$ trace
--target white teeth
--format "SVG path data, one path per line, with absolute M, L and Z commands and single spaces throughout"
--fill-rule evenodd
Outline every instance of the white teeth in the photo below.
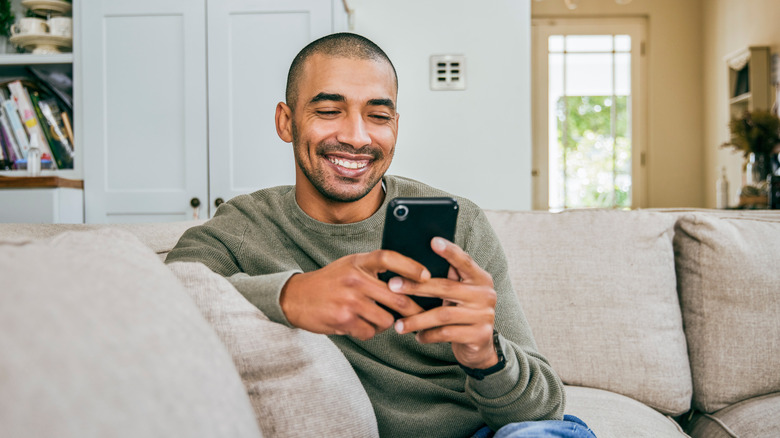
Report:
M 344 167 L 350 169 L 360 169 L 366 167 L 368 163 L 365 161 L 354 161 L 337 158 L 331 157 L 329 161 L 339 166 Z

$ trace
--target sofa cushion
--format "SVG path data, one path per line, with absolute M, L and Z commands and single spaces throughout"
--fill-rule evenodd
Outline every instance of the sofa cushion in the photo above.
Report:
M 566 386 L 567 407 L 564 413 L 577 416 L 585 422 L 598 438 L 681 438 L 686 437 L 677 423 L 670 418 L 633 399 L 612 392 L 591 388 Z
M 745 399 L 780 391 L 780 285 L 780 270 L 777 263 L 780 252 L 780 219 L 749 217 L 718 218 L 702 214 L 684 215 L 678 222 L 675 240 L 678 280 L 693 377 L 695 408 L 705 412 L 713 412 Z
M 672 239 L 675 216 L 663 213 L 638 211 L 575 211 L 555 213 L 493 211 L 487 213 L 506 251 L 511 278 L 539 347 L 566 384 L 599 388 L 626 395 L 668 414 L 678 415 L 689 410 L 692 389 L 690 371 L 676 286 Z
M 692 438 L 728 438 L 739 437 L 762 438 L 776 438 L 780 433 L 780 394 L 776 393 L 746 400 L 711 414 L 698 414 L 689 427 L 688 432 Z
M 343 437 L 367 437 L 378 436 L 376 420 L 369 398 L 349 363 L 336 346 L 325 336 L 271 322 L 262 312 L 249 302 L 224 278 L 214 273 L 201 263 L 177 262 L 168 265 L 184 284 L 205 317 L 209 321 L 232 355 L 248 392 L 262 431 L 268 436 L 279 437 L 322 436 Z
M 150 249 L 125 231 L 105 230 L 84 232 L 67 232 L 50 239 L 26 243 L 0 242 L 0 276 L 2 283 L 0 302 L 0 420 L 3 437 L 176 437 L 261 437 L 244 387 L 227 351 L 174 276 Z

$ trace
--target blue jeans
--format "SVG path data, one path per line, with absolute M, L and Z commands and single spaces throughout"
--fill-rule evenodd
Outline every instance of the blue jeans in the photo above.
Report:
M 494 435 L 492 430 L 486 426 L 477 431 L 472 438 L 584 438 L 596 438 L 595 435 L 582 420 L 572 415 L 564 415 L 563 421 L 534 421 L 514 423 L 509 424 L 501 428 Z

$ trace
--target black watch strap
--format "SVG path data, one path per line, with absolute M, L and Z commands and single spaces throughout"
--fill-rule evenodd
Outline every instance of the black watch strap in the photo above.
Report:
M 498 362 L 494 365 L 486 369 L 477 369 L 469 368 L 459 364 L 460 368 L 469 376 L 477 380 L 482 380 L 486 377 L 504 369 L 506 365 L 506 359 L 500 344 L 498 332 L 494 329 L 493 334 L 493 342 L 498 358 Z

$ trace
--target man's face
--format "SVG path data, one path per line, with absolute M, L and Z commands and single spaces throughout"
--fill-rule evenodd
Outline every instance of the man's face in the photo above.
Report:
M 344 202 L 354 202 L 366 196 L 379 182 L 391 163 L 397 138 L 398 116 L 395 109 L 396 89 L 392 67 L 385 62 L 323 56 L 316 53 L 306 61 L 298 86 L 297 100 L 291 114 L 292 139 L 297 167 L 297 183 L 309 185 L 329 201 Z

